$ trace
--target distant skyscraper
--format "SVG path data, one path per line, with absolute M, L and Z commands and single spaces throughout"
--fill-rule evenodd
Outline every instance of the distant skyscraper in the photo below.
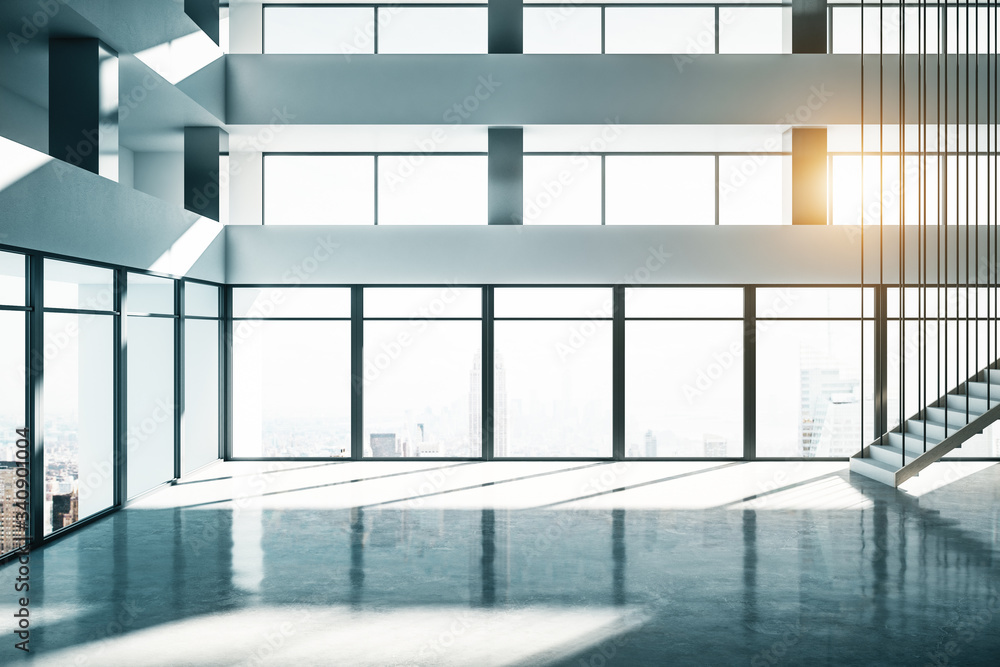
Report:
M 16 497 L 16 463 L 9 461 L 0 461 L 0 554 L 10 551 L 23 545 L 25 526 L 19 515 L 23 510 L 15 507 Z
M 76 490 L 68 494 L 53 495 L 52 500 L 52 529 L 55 530 L 71 525 L 78 520 L 78 504 Z
M 727 438 L 718 435 L 704 434 L 704 457 L 723 457 L 727 456 Z
M 372 452 L 372 456 L 376 458 L 389 458 L 398 456 L 399 453 L 396 444 L 396 437 L 395 433 L 372 433 L 370 436 L 370 444 Z
M 842 418 L 845 412 L 841 409 L 834 414 L 828 414 L 834 395 L 852 394 L 859 383 L 857 379 L 846 378 L 835 360 L 803 345 L 800 349 L 800 419 L 799 456 L 810 458 L 817 456 L 817 448 L 828 418 Z M 858 424 L 859 437 L 860 439 L 860 424 Z
M 648 458 L 653 458 L 657 457 L 657 440 L 652 431 L 648 430 L 645 435 L 645 456 Z
M 508 457 L 508 398 L 506 388 L 506 373 L 503 358 L 497 354 L 494 359 L 494 404 L 493 423 L 494 457 Z M 482 436 L 482 358 L 478 353 L 474 359 L 473 367 L 470 374 L 469 439 L 473 455 L 481 450 Z
M 812 456 L 823 457 L 850 457 L 857 453 L 863 445 L 862 439 L 861 408 L 856 394 L 843 394 L 832 394 Z

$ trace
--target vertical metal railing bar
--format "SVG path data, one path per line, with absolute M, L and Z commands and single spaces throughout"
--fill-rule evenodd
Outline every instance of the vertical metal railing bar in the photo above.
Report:
M 919 328 L 922 377 L 920 381 L 920 409 L 926 425 L 925 407 L 927 403 L 927 342 L 926 333 L 927 311 L 927 290 L 926 233 L 927 229 L 926 208 L 926 111 L 925 107 L 926 91 L 925 79 L 926 71 L 926 27 L 924 19 L 926 10 L 919 6 L 917 10 L 918 92 L 917 108 L 918 118 L 917 130 L 918 152 L 917 161 L 918 171 L 918 238 L 920 250 L 918 261 L 920 283 L 919 300 L 920 309 Z M 927 427 L 922 429 L 923 439 L 923 451 L 927 452 Z
M 939 256 L 943 261 L 939 262 L 939 270 L 943 272 L 943 298 L 939 300 L 939 308 L 944 314 L 944 328 L 943 332 L 944 346 L 944 357 L 943 370 L 939 371 L 946 389 L 949 382 L 949 349 L 948 345 L 950 329 L 948 304 L 949 300 L 948 242 L 949 238 L 948 219 L 948 184 L 950 160 L 948 154 L 948 111 L 948 94 L 949 88 L 947 59 L 949 51 L 948 26 L 948 12 L 946 6 L 941 9 L 939 19 L 941 25 L 939 29 L 940 49 L 944 59 L 943 77 L 940 74 L 942 70 L 941 61 L 939 57 L 939 77 L 943 79 L 944 96 L 939 85 L 938 98 L 939 109 L 943 110 L 943 118 L 939 118 L 939 151 L 941 163 L 939 167 L 941 174 L 939 179 L 942 185 L 939 191 L 941 202 L 939 206 L 941 221 L 939 227 L 943 232 L 943 253 L 939 248 Z M 945 431 L 948 427 L 950 411 L 946 401 L 945 410 Z M 943 146 L 940 129 L 942 124 L 944 128 Z M 943 391 L 939 391 L 938 396 L 942 395 Z
M 936 396 L 942 396 L 942 371 L 941 348 L 942 331 L 941 326 L 941 314 L 943 305 L 941 287 L 941 232 L 946 218 L 942 209 L 942 179 L 943 163 L 947 161 L 947 156 L 942 154 L 941 133 L 941 61 L 946 51 L 943 45 L 942 29 L 944 24 L 942 15 L 944 10 L 939 6 L 936 10 L 937 23 L 936 28 L 936 49 L 937 53 L 935 91 L 936 95 L 935 116 L 935 148 L 937 153 L 936 162 L 936 184 L 937 204 L 935 212 L 937 221 L 936 252 L 936 261 L 935 265 L 936 273 L 936 346 L 937 350 L 936 373 Z M 947 409 L 945 415 L 945 432 L 947 435 Z
M 970 374 L 971 351 L 970 347 L 972 340 L 970 333 L 970 314 L 971 310 L 969 285 L 970 275 L 969 267 L 970 253 L 970 222 L 969 218 L 970 208 L 970 178 L 971 174 L 969 158 L 970 142 L 970 96 L 969 92 L 970 86 L 970 28 L 971 23 L 968 3 L 965 7 L 965 123 L 965 227 L 964 231 L 965 241 L 965 315 L 964 319 L 966 344 L 965 351 L 965 370 L 964 377 L 968 378 Z M 968 422 L 971 411 L 970 406 L 970 395 L 968 386 L 966 386 L 966 419 Z
M 898 72 L 899 76 L 898 95 L 898 135 L 900 192 L 898 220 L 899 261 L 898 272 L 899 293 L 900 381 L 900 432 L 904 438 L 901 442 L 901 467 L 905 466 L 906 451 L 905 442 L 905 422 L 906 418 L 905 403 L 906 354 L 905 337 L 906 312 L 905 308 L 906 280 L 905 249 L 905 210 L 906 206 L 905 171 L 904 166 L 905 160 L 905 39 L 904 0 L 899 0 L 898 31 L 899 42 L 898 51 Z
M 860 227 L 860 250 L 861 294 L 860 361 L 861 377 L 860 400 L 862 415 L 862 439 L 861 446 L 864 447 L 866 438 L 864 434 L 865 376 L 865 299 L 866 292 L 865 277 L 865 243 L 864 234 L 865 228 L 864 165 L 865 93 L 864 40 L 864 7 L 859 9 L 860 19 L 860 34 L 859 45 L 861 74 L 860 97 L 860 193 L 861 211 L 859 219 Z M 832 33 L 833 11 L 829 8 L 828 18 L 830 34 L 828 36 L 828 50 L 832 53 Z M 830 179 L 831 185 L 833 180 L 832 161 L 831 159 Z M 876 430 L 881 443 L 882 433 L 880 428 Z M 873 395 L 873 410 L 876 404 L 875 398 Z M 873 424 L 877 423 L 873 413 Z M 877 327 L 877 321 L 873 321 L 873 325 Z M 873 309 L 875 307 L 873 291 Z M 875 331 L 873 326 L 873 335 L 877 335 Z M 877 387 L 873 387 L 877 392 Z M 873 371 L 873 380 L 875 375 Z

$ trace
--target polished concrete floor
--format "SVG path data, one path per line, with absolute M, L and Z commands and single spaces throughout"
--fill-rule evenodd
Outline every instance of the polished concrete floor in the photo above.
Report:
M 940 462 L 898 491 L 849 474 L 844 463 L 651 462 L 647 463 L 472 463 L 386 462 L 272 464 L 217 463 L 31 555 L 31 655 L 13 650 L 14 564 L 0 568 L 0 664 L 133 666 L 230 665 L 562 665 L 575 667 L 617 665 L 1000 665 L 1000 464 Z

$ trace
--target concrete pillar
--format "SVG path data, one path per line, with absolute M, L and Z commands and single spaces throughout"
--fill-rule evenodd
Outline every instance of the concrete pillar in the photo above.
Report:
M 828 189 L 827 160 L 827 128 L 792 128 L 785 133 L 787 151 L 788 142 L 792 153 L 791 168 L 791 209 L 790 224 L 827 225 L 827 193 Z
M 523 22 L 522 15 L 523 9 L 522 0 L 488 0 L 488 54 L 523 54 Z
M 227 149 L 229 134 L 217 127 L 186 127 L 184 131 L 184 205 L 186 209 L 216 221 L 220 221 L 220 151 Z
M 488 131 L 488 224 L 523 224 L 523 128 L 497 128 L 491 127 Z
M 827 0 L 792 0 L 792 54 L 827 54 Z
M 118 181 L 118 167 L 119 71 L 117 54 L 95 38 L 58 38 L 49 41 L 49 155 L 112 180 Z

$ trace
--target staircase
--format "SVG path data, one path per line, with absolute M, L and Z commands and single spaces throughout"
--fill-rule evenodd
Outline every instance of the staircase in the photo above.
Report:
M 936 401 L 930 406 L 863 449 L 850 460 L 850 471 L 896 487 L 972 437 L 1000 418 L 1000 371 L 991 366 Z

